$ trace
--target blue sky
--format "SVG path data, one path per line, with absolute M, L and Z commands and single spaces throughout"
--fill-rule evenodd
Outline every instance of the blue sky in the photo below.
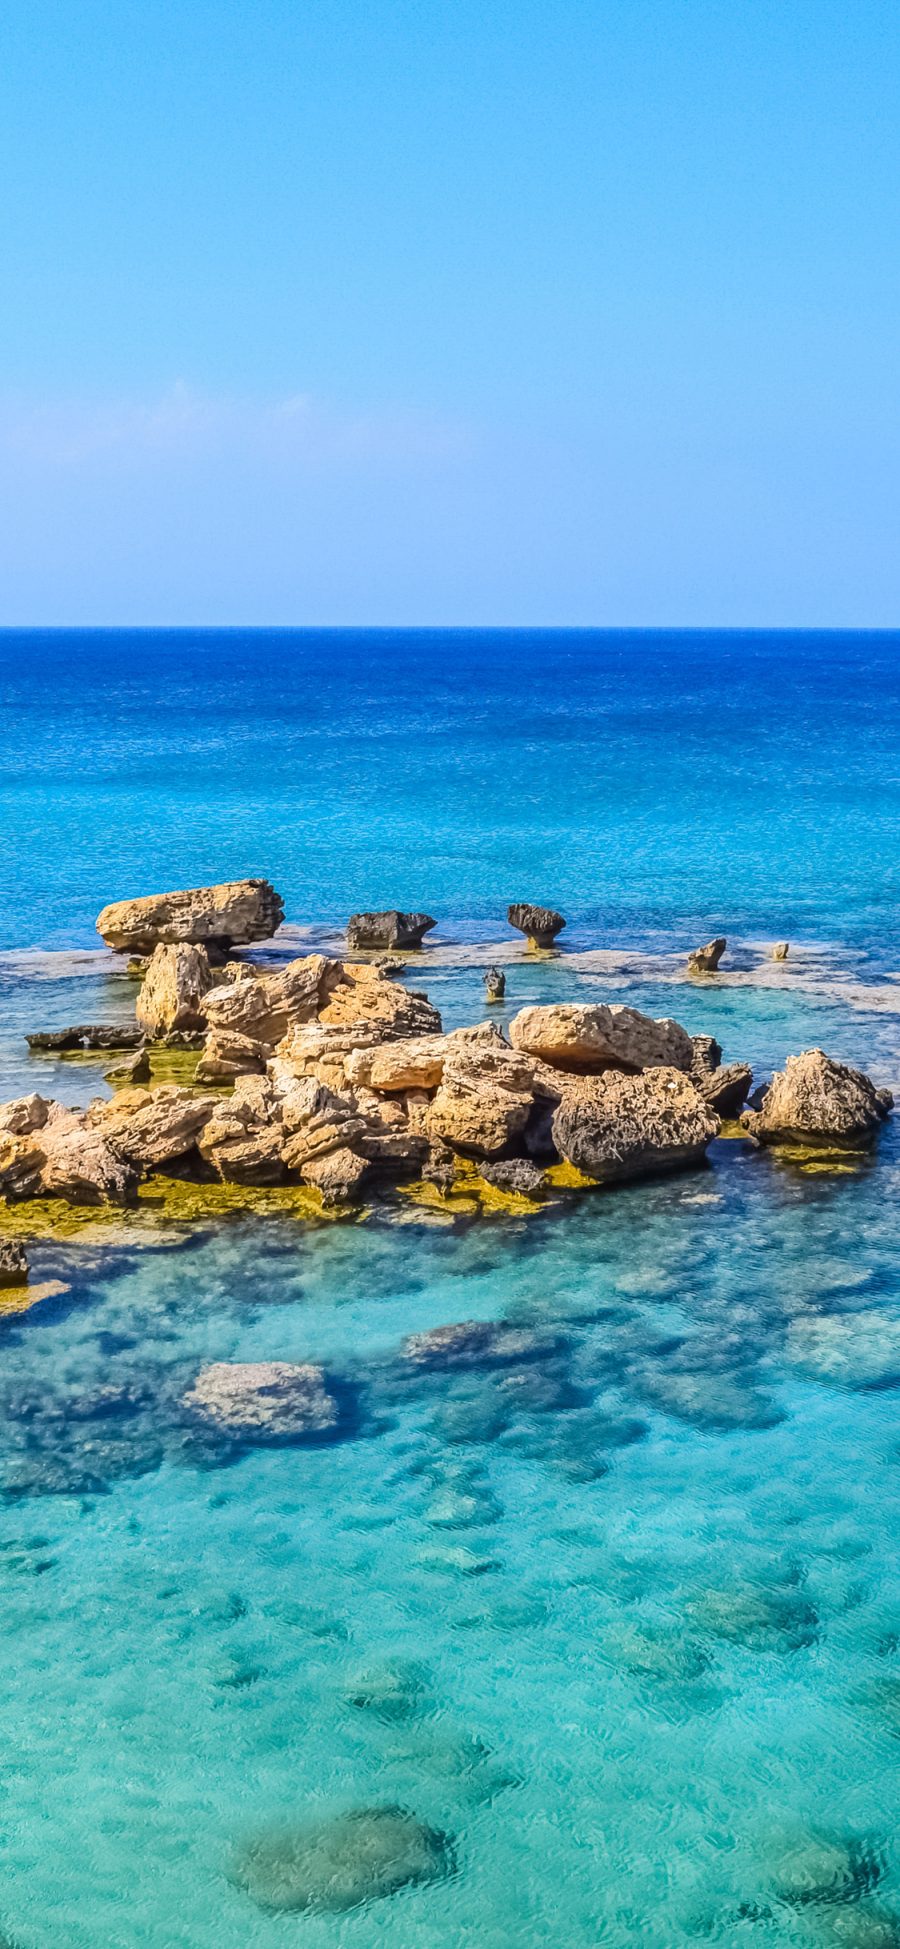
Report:
M 900 8 L 889 0 L 363 0 L 5 0 L 0 25 L 0 623 L 900 624 Z

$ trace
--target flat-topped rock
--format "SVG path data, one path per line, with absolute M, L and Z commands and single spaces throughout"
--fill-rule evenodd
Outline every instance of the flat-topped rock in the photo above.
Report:
M 139 1047 L 145 1038 L 145 1030 L 128 1025 L 82 1024 L 55 1030 L 29 1033 L 25 1039 L 34 1052 L 55 1051 L 127 1050 Z
M 681 1168 L 701 1162 L 708 1145 L 718 1131 L 718 1121 L 693 1083 L 684 1073 L 672 1067 L 655 1067 L 635 1076 L 611 1070 L 568 1090 L 554 1114 L 551 1132 L 560 1155 L 584 1174 L 600 1182 L 625 1179 Z
M 871 1144 L 894 1103 L 890 1091 L 879 1090 L 866 1074 L 833 1060 L 817 1048 L 789 1058 L 783 1071 L 776 1074 L 763 1094 L 760 1109 L 744 1111 L 742 1122 L 750 1135 L 761 1144 L 810 1145 L 857 1148 Z
M 280 1362 L 238 1363 L 217 1362 L 202 1369 L 195 1382 L 184 1398 L 186 1406 L 226 1433 L 258 1441 L 287 1441 L 327 1435 L 335 1429 L 340 1419 L 338 1403 L 327 1388 L 321 1366 Z
M 135 1008 L 138 1023 L 151 1035 L 158 1036 L 176 1031 L 195 1030 L 205 1026 L 204 998 L 215 983 L 205 947 L 191 944 L 159 944 L 151 957 Z
M 512 903 L 507 910 L 508 924 L 518 931 L 526 935 L 530 945 L 536 948 L 545 949 L 552 947 L 557 936 L 566 926 L 566 919 L 554 909 L 528 903 Z
M 557 1069 L 578 1074 L 600 1073 L 609 1068 L 635 1072 L 651 1067 L 668 1066 L 689 1072 L 694 1061 L 694 1042 L 682 1026 L 670 1018 L 654 1019 L 621 1004 L 575 1004 L 534 1005 L 523 1009 L 510 1022 L 509 1033 L 513 1047 Z
M 385 910 L 354 914 L 347 923 L 347 944 L 353 950 L 419 948 L 426 933 L 435 928 L 436 922 L 428 913 Z
M 284 918 L 283 901 L 267 879 L 251 878 L 204 887 L 179 890 L 111 903 L 102 910 L 95 925 L 105 943 L 116 951 L 150 955 L 159 943 L 211 943 L 222 953 L 232 946 L 268 939 L 274 934 Z

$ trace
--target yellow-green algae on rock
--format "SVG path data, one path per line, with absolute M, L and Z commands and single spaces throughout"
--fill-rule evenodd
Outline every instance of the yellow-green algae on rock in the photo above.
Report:
M 131 1239 L 168 1226 L 210 1222 L 251 1214 L 265 1217 L 282 1216 L 312 1223 L 360 1217 L 358 1210 L 324 1208 L 318 1191 L 303 1185 L 254 1187 L 218 1182 L 198 1183 L 154 1173 L 139 1188 L 135 1205 L 72 1205 L 59 1198 L 34 1198 L 11 1204 L 0 1202 L 0 1235 L 33 1238 L 98 1238 L 110 1243 L 119 1238 Z

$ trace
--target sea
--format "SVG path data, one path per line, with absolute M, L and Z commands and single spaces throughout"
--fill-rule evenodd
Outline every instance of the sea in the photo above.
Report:
M 900 1144 L 891 1121 L 871 1158 L 783 1158 L 726 1131 L 701 1169 L 532 1209 L 406 1204 L 317 1219 L 273 1205 L 150 1228 L 92 1225 L 32 1240 L 32 1305 L 0 1311 L 0 1941 L 8 1949 L 746 1949 L 900 1949 Z M 362 908 L 426 909 L 437 923 L 402 978 L 436 1002 L 447 1026 L 483 1019 L 485 968 L 506 972 L 502 1025 L 526 1002 L 615 1000 L 711 1033 L 762 1082 L 792 1053 L 818 1046 L 900 1092 L 900 633 L 236 630 L 0 632 L 0 1099 L 36 1090 L 76 1103 L 109 1093 L 102 1059 L 29 1055 L 27 1030 L 132 1018 L 136 985 L 93 928 L 106 901 L 176 887 L 265 874 L 284 895 L 286 926 L 256 957 L 269 966 L 313 949 L 340 954 L 347 916 Z M 343 1407 L 333 1439 L 281 1447 L 205 1444 L 187 1420 L 182 1398 L 209 1361 L 320 1362 Z M 523 1358 L 419 1370 L 403 1354 L 407 1335 L 465 1319 L 522 1328 Z M 550 903 L 567 917 L 555 955 L 533 955 L 504 919 L 516 900 Z M 719 933 L 729 941 L 719 975 L 689 978 L 687 951 Z

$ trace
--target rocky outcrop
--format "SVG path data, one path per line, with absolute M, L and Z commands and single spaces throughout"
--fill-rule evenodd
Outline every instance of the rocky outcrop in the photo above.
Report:
M 0 1132 L 15 1136 L 25 1136 L 44 1127 L 49 1117 L 60 1110 L 52 1099 L 46 1099 L 35 1093 L 0 1104 Z
M 506 977 L 502 971 L 493 966 L 486 970 L 483 980 L 487 1002 L 493 1004 L 502 1002 L 505 998 L 506 986 Z
M 775 1075 L 762 1097 L 760 1109 L 745 1111 L 741 1123 L 758 1144 L 811 1145 L 839 1148 L 860 1148 L 873 1142 L 894 1101 L 889 1091 L 877 1089 L 866 1074 L 833 1060 L 817 1048 L 788 1059 L 783 1071 Z
M 425 1118 L 428 1139 L 473 1157 L 500 1156 L 525 1129 L 534 1104 L 534 1073 L 527 1060 L 504 1046 L 498 1049 L 485 1042 L 458 1043 L 445 1057 L 440 1084 Z
M 668 1066 L 689 1072 L 695 1059 L 692 1039 L 678 1023 L 668 1017 L 656 1020 L 621 1004 L 541 1004 L 522 1009 L 510 1023 L 509 1034 L 513 1047 L 556 1069 L 577 1074 L 599 1074 L 610 1067 L 636 1073 L 649 1067 Z
M 136 1015 L 139 1024 L 153 1037 L 179 1031 L 200 1029 L 205 1026 L 204 998 L 214 983 L 206 949 L 200 945 L 158 945 L 151 959 L 136 1003 Z
M 480 1167 L 481 1175 L 487 1183 L 506 1193 L 529 1197 L 537 1196 L 548 1190 L 549 1182 L 546 1173 L 529 1158 L 513 1158 L 494 1162 L 484 1161 Z
M 219 1103 L 199 1134 L 198 1145 L 201 1155 L 224 1181 L 252 1185 L 278 1183 L 285 1175 L 280 1096 L 268 1079 L 262 1076 L 244 1075 L 237 1080 L 233 1094 Z
M 567 1091 L 553 1117 L 553 1137 L 561 1157 L 589 1177 L 601 1182 L 631 1178 L 699 1163 L 720 1125 L 691 1080 L 674 1067 L 653 1067 L 636 1076 L 609 1071 Z
M 356 1050 L 384 1048 L 379 1030 L 358 1024 L 346 1027 L 316 1023 L 295 1025 L 279 1043 L 269 1065 L 269 1071 L 280 1089 L 286 1089 L 292 1079 L 312 1078 L 339 1092 L 346 1086 L 346 1063 Z
M 12 1201 L 35 1196 L 40 1189 L 41 1172 L 44 1164 L 44 1156 L 35 1139 L 29 1135 L 17 1136 L 0 1133 L 0 1196 Z
M 105 1079 L 114 1086 L 128 1085 L 135 1086 L 149 1083 L 151 1078 L 151 1069 L 149 1053 L 146 1043 L 142 1043 L 133 1053 L 125 1055 L 104 1071 Z
M 23 1241 L 17 1238 L 1 1238 L 0 1243 L 0 1287 L 20 1286 L 27 1283 L 29 1268 L 26 1246 Z
M 789 941 L 782 941 L 773 945 L 771 956 L 772 960 L 779 962 L 784 961 L 789 957 Z
M 732 1120 L 738 1117 L 748 1097 L 752 1084 L 752 1070 L 748 1064 L 737 1063 L 720 1066 L 708 1074 L 695 1075 L 691 1078 L 710 1109 L 720 1118 Z
M 350 950 L 405 949 L 421 947 L 424 935 L 435 927 L 436 921 L 426 913 L 409 913 L 396 910 L 359 913 L 352 916 L 347 925 L 347 943 Z
M 396 1039 L 441 1032 L 441 1016 L 421 991 L 406 989 L 372 966 L 344 963 L 338 965 L 338 977 L 331 987 L 320 1010 L 319 1019 L 326 1026 L 342 1027 L 359 1026 L 376 1029 L 383 1039 Z
M 113 950 L 149 956 L 159 944 L 193 943 L 210 945 L 222 955 L 232 946 L 268 939 L 274 934 L 284 918 L 283 901 L 266 879 L 246 879 L 208 887 L 188 889 L 112 903 L 103 909 L 95 924 L 102 938 Z
M 127 1205 L 135 1199 L 139 1176 L 133 1164 L 108 1142 L 102 1132 L 90 1125 L 86 1118 L 74 1116 L 48 1121 L 37 1137 L 41 1157 L 40 1188 L 43 1195 L 60 1197 L 71 1203 L 94 1205 L 104 1203 Z
M 363 1085 L 373 1090 L 388 1093 L 403 1093 L 409 1090 L 435 1090 L 441 1082 L 448 1039 L 437 1035 L 427 1035 L 357 1048 L 349 1052 L 344 1063 L 344 1074 L 350 1085 Z
M 265 1044 L 233 1030 L 213 1029 L 208 1034 L 195 1074 L 195 1080 L 199 1085 L 208 1084 L 224 1085 L 245 1074 L 262 1074 L 265 1069 L 267 1052 Z
M 258 1442 L 281 1442 L 330 1435 L 338 1425 L 340 1415 L 337 1401 L 327 1387 L 321 1366 L 280 1362 L 242 1363 L 218 1362 L 203 1368 L 184 1399 L 188 1409 L 226 1434 Z
M 282 1102 L 282 1118 L 284 1133 L 283 1156 L 288 1168 L 297 1171 L 303 1180 L 321 1191 L 326 1202 L 345 1202 L 352 1198 L 370 1167 L 362 1147 L 366 1132 L 366 1120 L 357 1113 L 354 1105 L 337 1096 L 323 1085 L 308 1080 L 297 1083 Z
M 704 945 L 691 952 L 688 958 L 688 972 L 695 975 L 716 972 L 727 945 L 726 937 L 717 937 Z
M 83 1050 L 126 1050 L 138 1047 L 144 1039 L 144 1030 L 126 1025 L 103 1025 L 87 1024 L 56 1030 L 30 1033 L 26 1037 L 29 1047 L 36 1052 L 61 1052 Z
M 330 991 L 341 979 L 341 964 L 316 954 L 298 958 L 280 970 L 248 980 L 225 982 L 211 989 L 203 1001 L 206 1019 L 211 1029 L 236 1032 L 272 1049 L 294 1024 L 315 1020 Z
M 98 1102 L 91 1106 L 87 1118 L 90 1129 L 131 1165 L 152 1169 L 185 1156 L 195 1148 L 198 1139 L 217 1106 L 216 1098 L 202 1096 L 180 1086 L 163 1084 L 151 1089 L 122 1089 L 110 1102 Z
M 529 945 L 534 948 L 543 949 L 551 948 L 557 936 L 566 926 L 566 919 L 555 910 L 527 903 L 512 903 L 507 910 L 507 919 L 510 926 L 527 936 Z

